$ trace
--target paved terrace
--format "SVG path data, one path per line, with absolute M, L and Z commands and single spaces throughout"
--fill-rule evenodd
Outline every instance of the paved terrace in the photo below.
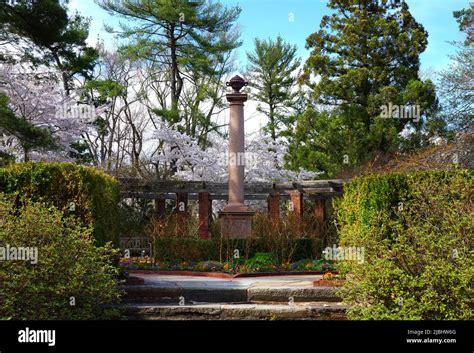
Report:
M 133 276 L 143 279 L 144 284 L 124 286 L 127 292 L 125 299 L 129 306 L 128 313 L 129 317 L 139 319 L 232 319 L 264 319 L 273 318 L 296 319 L 343 319 L 346 308 L 336 295 L 336 289 L 329 287 L 317 287 L 312 284 L 314 280 L 321 279 L 322 275 L 302 275 L 226 278 L 214 278 L 198 276 L 186 276 L 134 273 Z

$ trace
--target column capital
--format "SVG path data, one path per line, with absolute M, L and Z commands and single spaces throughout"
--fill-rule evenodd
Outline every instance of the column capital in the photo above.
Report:
M 234 93 L 230 93 L 226 94 L 226 97 L 229 103 L 230 102 L 232 104 L 242 104 L 246 101 L 248 100 L 248 94 L 236 93 L 232 92 Z

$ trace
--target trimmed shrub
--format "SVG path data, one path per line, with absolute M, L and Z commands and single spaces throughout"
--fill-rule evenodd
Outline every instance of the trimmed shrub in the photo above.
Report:
M 219 221 L 211 223 L 211 239 L 203 240 L 198 237 L 198 220 L 194 217 L 182 218 L 176 215 L 172 215 L 160 220 L 155 220 L 152 224 L 145 228 L 154 249 L 154 257 L 156 261 L 184 261 L 191 262 L 212 260 L 221 262 L 234 261 L 234 250 L 239 250 L 240 259 L 248 259 L 253 257 L 258 253 L 271 253 L 275 255 L 279 263 L 293 262 L 302 259 L 313 258 L 319 258 L 322 251 L 322 239 L 316 236 L 317 230 L 311 232 L 310 220 L 305 218 L 301 229 L 305 229 L 303 234 L 294 233 L 295 226 L 292 219 L 283 217 L 279 222 L 271 221 L 266 214 L 257 213 L 254 217 L 253 233 L 248 239 L 229 239 L 221 237 L 220 232 Z
M 113 306 L 120 298 L 117 280 L 118 270 L 111 262 L 117 254 L 109 245 L 102 247 L 95 247 L 91 226 L 85 227 L 77 218 L 66 215 L 54 207 L 47 204 L 24 200 L 20 208 L 13 199 L 0 193 L 0 317 L 18 320 L 81 320 L 116 318 L 120 314 Z M 16 250 L 16 261 L 12 257 Z M 27 256 L 19 257 L 20 252 Z
M 259 237 L 251 237 L 247 239 L 228 239 L 216 238 L 216 242 L 220 253 L 219 261 L 232 261 L 235 249 L 239 249 L 239 256 L 243 259 L 249 259 L 253 257 L 258 253 L 273 253 L 280 263 L 291 262 L 309 258 L 314 259 L 320 257 L 322 250 L 321 240 L 318 238 L 307 238 L 293 239 L 284 243 L 287 248 L 281 248 L 276 245 L 267 238 Z
M 204 240 L 192 238 L 159 237 L 155 239 L 153 249 L 154 247 L 154 257 L 156 261 L 176 261 L 197 262 L 211 260 L 219 260 L 219 253 L 216 244 L 213 240 Z
M 117 180 L 97 169 L 68 163 L 47 163 L 41 162 L 37 163 L 29 162 L 30 163 L 13 164 L 0 169 L 0 191 L 9 194 L 16 194 L 20 197 L 26 197 L 38 201 L 50 203 L 67 215 L 75 215 L 86 225 L 92 225 L 93 233 L 98 245 L 101 246 L 110 241 L 118 247 L 118 229 L 117 224 L 119 193 L 119 186 Z
M 473 310 L 474 246 L 473 218 L 474 174 L 470 171 L 455 170 L 451 171 L 436 171 L 407 174 L 400 173 L 376 175 L 355 179 L 345 187 L 344 197 L 334 203 L 340 228 L 340 247 L 359 247 L 364 249 L 364 262 L 342 261 L 337 263 L 338 269 L 347 275 L 346 286 L 340 291 L 344 301 L 352 306 L 348 313 L 350 319 L 384 319 L 423 320 L 474 319 Z
M 235 248 L 239 250 L 239 256 L 243 259 L 248 259 L 253 257 L 258 253 L 268 252 L 272 254 L 272 248 L 265 239 L 252 238 L 246 239 L 230 239 L 214 238 L 207 240 L 193 238 L 173 237 L 158 237 L 153 241 L 154 247 L 153 255 L 156 262 L 169 261 L 174 262 L 178 261 L 195 262 L 212 260 L 222 262 L 233 261 L 234 252 Z M 321 254 L 321 243 L 319 239 L 295 239 L 291 245 L 294 250 L 292 257 L 288 262 L 310 258 L 316 258 L 315 254 Z M 286 261 L 279 260 L 281 263 Z

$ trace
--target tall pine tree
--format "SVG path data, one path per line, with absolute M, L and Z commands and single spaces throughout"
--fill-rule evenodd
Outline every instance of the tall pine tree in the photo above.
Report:
M 72 89 L 74 75 L 80 75 L 89 79 L 98 56 L 97 50 L 88 46 L 86 40 L 89 34 L 89 20 L 76 13 L 72 15 L 68 14 L 67 1 L 55 0 L 43 0 L 39 1 L 23 0 L 17 0 L 13 2 L 5 1 L 0 2 L 0 27 L 3 31 L 0 40 L 7 41 L 17 49 L 10 56 L 3 59 L 16 59 L 19 55 L 19 60 L 29 62 L 36 65 L 43 65 L 52 66 L 61 73 L 65 91 L 69 95 Z
M 318 152 L 312 164 L 320 168 L 329 161 L 333 162 L 323 170 L 333 175 L 348 165 L 353 166 L 361 163 L 380 152 L 384 153 L 397 149 L 399 134 L 409 124 L 416 129 L 421 129 L 427 117 L 438 110 L 434 84 L 429 81 L 421 81 L 418 74 L 420 66 L 419 56 L 426 49 L 428 33 L 412 16 L 406 3 L 399 0 L 329 0 L 328 7 L 335 11 L 333 15 L 323 17 L 319 30 L 307 38 L 307 48 L 312 50 L 300 80 L 310 87 L 313 105 L 308 113 L 297 122 L 296 132 L 289 140 L 296 155 L 288 155 L 290 165 L 298 168 L 307 148 Z M 390 104 L 400 106 L 420 106 L 421 119 L 384 119 L 380 118 L 382 107 Z M 343 145 L 333 150 L 331 144 L 333 134 L 338 134 Z M 334 126 L 332 119 L 334 114 L 338 115 L 339 126 Z M 327 109 L 331 114 L 318 114 Z M 317 126 L 318 130 L 312 132 L 312 126 Z
M 295 74 L 301 63 L 300 59 L 296 57 L 297 46 L 286 43 L 279 35 L 276 40 L 269 39 L 267 40 L 255 39 L 255 46 L 252 52 L 247 53 L 249 78 L 249 84 L 254 90 L 253 98 L 259 102 L 257 110 L 265 115 L 269 119 L 266 129 L 274 141 L 280 134 L 281 129 L 290 124 L 291 110 L 298 94 L 295 90 L 296 82 Z
M 234 31 L 234 23 L 241 11 L 239 7 L 227 8 L 218 2 L 202 0 L 124 0 L 120 1 L 108 0 L 98 0 L 99 5 L 111 13 L 127 20 L 117 32 L 130 42 L 123 49 L 131 55 L 156 64 L 156 70 L 165 70 L 164 79 L 158 83 L 166 85 L 169 90 L 169 105 L 163 100 L 164 105 L 154 110 L 160 117 L 169 122 L 172 127 L 179 127 L 183 131 L 180 105 L 181 105 L 186 81 L 192 85 L 196 80 L 196 74 L 209 77 L 222 75 L 218 64 L 226 59 L 226 55 L 232 50 L 240 45 L 238 32 Z
M 17 116 L 10 108 L 8 104 L 9 100 L 7 96 L 0 92 L 0 135 L 12 136 L 16 138 L 23 151 L 23 157 L 24 161 L 29 161 L 29 152 L 33 150 L 51 150 L 57 148 L 57 145 L 49 129 L 35 126 L 25 118 Z M 4 164 L 6 160 L 14 160 L 14 157 L 4 151 L 0 151 L 0 165 Z

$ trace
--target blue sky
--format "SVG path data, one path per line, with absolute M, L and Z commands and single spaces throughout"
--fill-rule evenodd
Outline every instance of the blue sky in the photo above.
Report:
M 242 12 L 238 21 L 241 28 L 243 45 L 236 51 L 243 67 L 246 63 L 245 52 L 252 50 L 254 38 L 274 38 L 280 34 L 285 40 L 297 45 L 300 57 L 307 58 L 309 53 L 305 48 L 305 42 L 308 35 L 316 31 L 323 15 L 329 13 L 325 0 L 221 0 L 226 6 L 240 5 Z M 451 41 L 460 40 L 462 36 L 453 17 L 452 12 L 469 6 L 469 0 L 406 0 L 415 19 L 425 27 L 429 34 L 429 45 L 421 57 L 422 70 L 438 70 L 445 69 L 450 62 L 449 55 L 454 54 L 455 48 L 447 42 Z M 103 24 L 106 23 L 116 25 L 118 22 L 117 18 L 111 17 L 91 0 L 71 0 L 70 7 L 78 10 L 81 14 L 92 18 L 90 42 L 95 43 L 98 36 L 104 39 L 107 47 L 114 47 L 113 41 L 109 35 L 104 33 Z
M 246 65 L 246 52 L 253 50 L 254 38 L 276 38 L 279 34 L 287 41 L 298 46 L 298 55 L 305 60 L 309 55 L 309 51 L 305 49 L 306 38 L 319 29 L 319 25 L 323 15 L 330 13 L 325 0 L 220 0 L 227 6 L 239 5 L 242 9 L 238 22 L 242 32 L 241 38 L 243 45 L 237 49 L 237 53 L 241 69 L 237 73 L 243 73 Z M 415 19 L 423 25 L 429 34 L 429 43 L 427 48 L 421 56 L 421 71 L 429 74 L 427 78 L 437 79 L 430 74 L 434 71 L 439 71 L 447 68 L 450 62 L 449 56 L 455 54 L 456 48 L 447 42 L 463 39 L 456 22 L 452 15 L 453 11 L 469 7 L 469 0 L 406 0 Z M 92 18 L 91 31 L 89 39 L 90 44 L 96 44 L 98 36 L 103 39 L 108 50 L 116 47 L 116 42 L 109 34 L 104 31 L 104 23 L 115 26 L 120 22 L 116 17 L 112 17 L 91 0 L 71 0 L 70 7 L 77 10 L 83 15 Z M 267 118 L 257 111 L 258 102 L 250 100 L 246 104 L 246 131 L 250 134 L 256 133 L 266 123 Z M 228 120 L 227 110 L 221 118 L 224 122 Z

